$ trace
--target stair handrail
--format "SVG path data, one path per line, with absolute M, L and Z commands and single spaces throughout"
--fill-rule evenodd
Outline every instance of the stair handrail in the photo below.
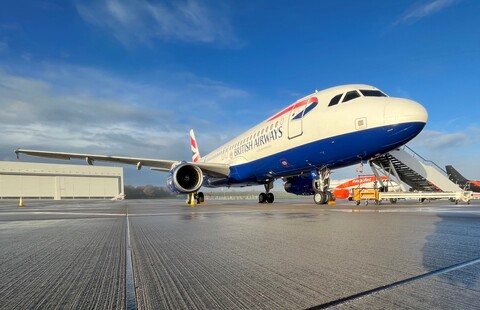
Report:
M 424 158 L 407 145 L 404 145 L 404 148 L 406 148 L 417 156 L 425 163 L 429 163 L 433 165 L 439 169 L 441 171 L 447 175 L 448 175 L 448 173 L 434 162 L 435 161 L 429 160 L 428 160 Z

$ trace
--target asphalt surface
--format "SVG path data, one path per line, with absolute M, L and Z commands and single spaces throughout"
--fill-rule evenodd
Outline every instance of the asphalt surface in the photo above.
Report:
M 480 201 L 467 205 L 453 205 L 443 202 L 358 206 L 348 202 L 331 206 L 318 207 L 309 200 L 280 201 L 270 205 L 260 205 L 254 202 L 209 202 L 205 205 L 189 207 L 179 200 L 128 201 L 120 202 L 100 201 L 25 201 L 25 207 L 18 207 L 16 201 L 0 201 L 0 309 L 68 308 L 143 309 L 313 309 L 331 308 L 338 309 L 480 309 Z

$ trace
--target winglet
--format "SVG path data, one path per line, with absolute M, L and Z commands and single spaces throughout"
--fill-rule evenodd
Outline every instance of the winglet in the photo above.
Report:
M 190 132 L 190 137 L 192 156 L 192 160 L 193 162 L 197 162 L 199 161 L 201 157 L 200 154 L 196 140 L 193 129 L 191 129 Z

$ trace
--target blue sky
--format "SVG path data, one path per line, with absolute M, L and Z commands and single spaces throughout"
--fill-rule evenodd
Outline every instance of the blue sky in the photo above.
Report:
M 480 155 L 480 2 L 475 0 L 353 1 L 206 1 L 194 0 L 160 1 L 137 0 L 59 1 L 4 1 L 0 14 L 0 160 L 14 160 L 13 150 L 17 147 L 171 159 L 190 159 L 188 131 L 194 127 L 201 152 L 205 153 L 273 114 L 285 106 L 317 89 L 348 83 L 364 83 L 374 85 L 392 96 L 410 98 L 423 104 L 429 112 L 429 122 L 423 133 L 409 144 L 423 156 L 443 165 L 453 164 L 468 177 L 480 179 L 480 166 L 476 157 Z M 127 184 L 164 184 L 165 174 L 125 168 Z M 353 177 L 356 172 L 353 167 L 336 172 L 335 178 Z

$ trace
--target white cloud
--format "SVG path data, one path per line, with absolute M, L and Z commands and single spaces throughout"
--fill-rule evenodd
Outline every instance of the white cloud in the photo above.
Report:
M 413 23 L 423 18 L 439 12 L 450 6 L 454 5 L 460 2 L 462 0 L 431 0 L 427 1 L 423 1 L 415 6 L 405 11 L 395 23 L 395 24 L 408 23 Z
M 50 64 L 39 66 L 30 66 L 21 73 L 14 73 L 0 68 L 0 106 L 2 110 L 0 114 L 0 158 L 13 161 L 15 148 L 29 148 L 46 150 L 103 154 L 186 160 L 191 159 L 188 130 L 195 127 L 202 154 L 212 150 L 233 135 L 236 130 L 234 126 L 229 126 L 230 135 L 221 130 L 227 123 L 238 123 L 237 117 L 228 110 L 236 108 L 249 95 L 245 91 L 231 87 L 222 82 L 196 76 L 190 73 L 157 72 L 141 80 L 125 79 L 92 68 L 67 65 Z M 131 171 L 126 181 L 136 184 L 155 183 L 151 180 L 163 181 L 164 174 Z M 15 66 L 15 70 L 22 71 L 19 66 Z M 242 124 L 238 124 L 240 130 L 244 129 Z M 219 119 L 223 119 L 221 123 L 215 122 Z M 34 158 L 23 158 L 30 161 Z
M 432 161 L 442 168 L 447 164 L 451 164 L 467 174 L 474 176 L 480 174 L 478 160 L 475 156 L 478 152 L 478 146 L 480 143 L 480 129 L 475 125 L 467 126 L 461 131 L 454 132 L 427 130 L 422 131 L 417 137 L 408 144 L 412 149 L 426 159 Z
M 176 74 L 168 73 L 162 78 L 160 73 L 156 72 L 157 79 L 145 78 L 149 82 L 125 80 L 91 68 L 48 65 L 28 74 L 12 74 L 0 70 L 0 105 L 2 109 L 0 116 L 0 139 L 3 145 L 28 146 L 46 146 L 64 149 L 87 147 L 97 151 L 120 152 L 120 155 L 135 152 L 139 147 L 155 149 L 168 146 L 183 136 L 188 137 L 188 128 L 202 125 L 203 134 L 215 134 L 219 125 L 212 121 L 229 116 L 228 109 L 235 105 L 236 100 L 243 100 L 248 95 L 245 91 L 233 88 L 223 83 L 185 73 Z M 229 98 L 228 102 L 223 102 L 225 97 Z M 220 141 L 217 136 L 214 141 Z M 151 153 L 149 155 L 163 156 Z
M 418 147 L 426 149 L 432 151 L 439 151 L 462 146 L 469 142 L 469 134 L 466 132 L 457 132 L 453 133 L 443 132 L 429 130 L 425 130 L 420 133 L 418 137 L 413 140 L 411 144 L 414 147 Z
M 156 3 L 148 0 L 103 0 L 88 3 L 78 2 L 76 7 L 81 17 L 88 22 L 96 26 L 106 29 L 114 35 L 121 42 L 128 45 L 133 41 L 142 42 L 147 44 L 156 39 L 209 43 L 217 42 L 237 45 L 239 41 L 235 36 L 227 16 L 226 10 L 218 3 L 209 4 L 205 1 L 193 0 L 186 0 Z

